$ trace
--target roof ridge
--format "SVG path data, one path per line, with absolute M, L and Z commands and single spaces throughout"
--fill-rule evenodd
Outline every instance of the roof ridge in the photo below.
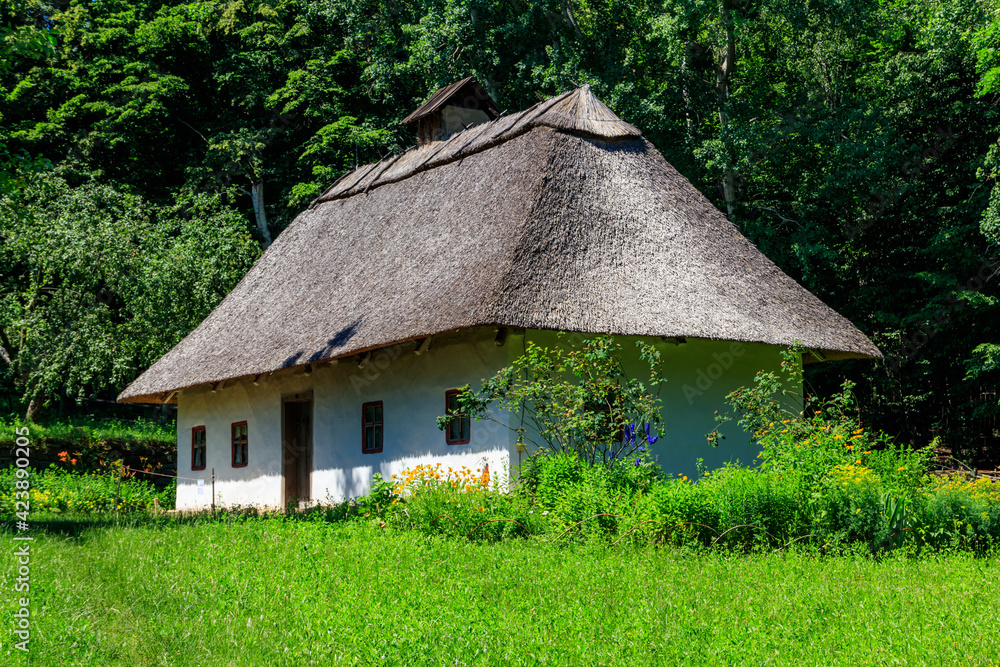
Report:
M 382 162 L 364 165 L 343 176 L 310 203 L 308 210 L 319 204 L 360 194 L 380 186 L 395 183 L 427 170 L 442 166 L 494 147 L 538 127 L 550 127 L 557 130 L 603 140 L 641 138 L 641 130 L 622 120 L 591 92 L 589 83 L 541 101 L 525 110 L 465 129 L 443 141 L 410 148 L 397 156 L 391 164 L 380 170 L 373 168 Z M 463 137 L 469 138 L 464 143 L 456 140 Z M 357 174 L 356 178 L 349 178 L 350 174 Z

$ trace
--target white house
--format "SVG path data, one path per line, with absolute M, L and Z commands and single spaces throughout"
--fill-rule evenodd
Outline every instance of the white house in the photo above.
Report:
M 513 433 L 494 422 L 456 422 L 444 433 L 435 426 L 453 390 L 488 377 L 518 357 L 528 340 L 552 346 L 558 331 L 619 336 L 628 351 L 639 337 L 660 347 L 670 378 L 662 393 L 667 433 L 653 447 L 663 469 L 691 474 L 699 457 L 711 466 L 755 456 L 747 440 L 730 439 L 714 450 L 704 440 L 728 391 L 751 382 L 756 371 L 777 367 L 779 349 L 797 340 L 824 359 L 879 357 L 880 353 L 862 333 L 772 264 L 642 137 L 639 130 L 618 118 L 584 86 L 505 117 L 471 77 L 441 90 L 404 121 L 418 124 L 419 147 L 349 173 L 328 189 L 284 231 L 240 283 L 203 323 L 127 388 L 118 400 L 132 402 L 177 402 L 178 417 L 178 508 L 199 507 L 212 502 L 207 488 L 214 468 L 217 503 L 280 506 L 294 499 L 337 500 L 365 494 L 376 471 L 387 477 L 419 463 L 440 462 L 451 467 L 489 465 L 494 475 L 519 461 Z M 497 413 L 493 417 L 516 427 L 513 416 Z M 625 367 L 639 368 L 636 356 Z

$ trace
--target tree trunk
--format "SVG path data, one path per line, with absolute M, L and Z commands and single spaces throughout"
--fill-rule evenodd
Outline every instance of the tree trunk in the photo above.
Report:
M 716 66 L 716 89 L 719 117 L 723 142 L 728 154 L 722 182 L 723 195 L 726 205 L 728 219 L 734 220 L 737 197 L 737 180 L 733 165 L 735 159 L 728 147 L 729 141 L 728 102 L 730 91 L 730 80 L 735 67 L 735 37 L 727 0 L 723 0 L 720 4 L 721 12 L 721 19 L 725 32 L 725 42 L 722 55 L 722 62 Z
M 583 35 L 578 25 L 574 15 L 572 7 L 569 0 L 562 0 L 562 7 L 564 18 L 567 23 L 573 30 L 577 38 L 577 39 L 583 40 Z
M 252 201 L 254 213 L 258 230 L 264 240 L 263 247 L 266 251 L 272 241 L 268 226 L 264 201 L 263 186 L 264 188 L 263 178 L 252 183 L 250 194 Z
M 44 393 L 39 393 L 33 397 L 30 401 L 26 412 L 25 419 L 26 422 L 35 422 L 41 411 L 44 398 Z
M 15 352 L 2 326 L 0 328 L 0 358 L 9 366 L 13 366 L 13 359 Z

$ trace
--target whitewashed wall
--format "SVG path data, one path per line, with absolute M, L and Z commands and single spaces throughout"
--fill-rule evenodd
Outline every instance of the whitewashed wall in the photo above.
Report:
M 717 447 L 710 447 L 705 436 L 715 428 L 715 412 L 726 412 L 725 396 L 736 388 L 752 385 L 755 375 L 762 370 L 779 370 L 781 358 L 779 346 L 698 339 L 690 339 L 679 345 L 647 337 L 661 353 L 668 382 L 661 386 L 660 395 L 663 403 L 666 432 L 650 449 L 665 472 L 695 477 L 697 460 L 701 458 L 709 469 L 721 467 L 726 462 L 752 463 L 759 451 L 734 421 L 722 429 L 727 438 Z M 559 334 L 549 331 L 527 331 L 525 337 L 513 336 L 509 339 L 508 354 L 511 360 L 524 352 L 524 338 L 543 347 L 577 345 L 587 337 L 582 334 Z M 622 346 L 624 370 L 628 376 L 645 380 L 649 375 L 649 368 L 640 358 L 636 343 L 639 337 L 616 337 Z
M 278 507 L 282 505 L 281 452 L 281 397 L 312 390 L 313 394 L 313 471 L 311 480 L 312 498 L 321 502 L 342 500 L 367 494 L 373 474 L 378 471 L 385 478 L 422 463 L 440 462 L 446 467 L 480 468 L 487 462 L 494 477 L 511 467 L 506 429 L 490 422 L 473 422 L 469 445 L 446 445 L 445 433 L 437 429 L 435 418 L 445 413 L 445 390 L 478 383 L 498 370 L 507 362 L 506 350 L 495 345 L 493 332 L 484 331 L 434 338 L 428 351 L 415 355 L 413 342 L 375 352 L 364 368 L 358 368 L 357 357 L 315 369 L 311 374 L 274 375 L 257 386 L 241 380 L 214 393 L 204 386 L 180 392 L 178 399 L 178 475 L 205 480 L 204 495 L 198 495 L 195 479 L 178 480 L 177 508 L 205 507 L 211 503 L 211 468 L 216 468 L 216 504 L 232 505 L 253 504 Z M 362 454 L 361 407 L 365 402 L 382 400 L 384 412 L 384 444 L 382 453 Z M 249 465 L 243 469 L 231 467 L 230 423 L 247 420 L 249 437 Z M 190 440 L 192 426 L 207 426 L 207 469 L 198 473 L 190 470 Z
M 216 468 L 216 504 L 278 506 L 282 505 L 281 450 L 282 396 L 313 391 L 313 447 L 312 498 L 321 502 L 338 501 L 367 493 L 375 471 L 386 478 L 421 463 L 441 462 L 444 466 L 477 468 L 488 462 L 493 475 L 503 474 L 519 461 L 513 433 L 504 426 L 487 421 L 473 422 L 470 445 L 446 445 L 444 432 L 437 429 L 435 419 L 444 412 L 444 391 L 470 383 L 477 385 L 523 352 L 526 339 L 548 346 L 583 340 L 579 334 L 559 340 L 554 332 L 529 331 L 524 335 L 510 335 L 504 348 L 495 345 L 493 331 L 481 330 L 433 338 L 430 349 L 417 356 L 413 342 L 375 352 L 364 369 L 358 368 L 356 357 L 316 369 L 312 374 L 278 374 L 255 386 L 246 380 L 230 384 L 214 394 L 205 386 L 182 391 L 178 398 L 178 474 L 189 479 L 178 480 L 177 508 L 207 507 L 211 502 L 211 468 Z M 653 339 L 663 355 L 670 381 L 661 389 L 667 431 L 651 449 L 666 472 L 694 476 L 698 457 L 712 469 L 728 461 L 750 462 L 758 454 L 734 422 L 725 431 L 727 437 L 718 448 L 708 447 L 705 435 L 714 428 L 714 413 L 724 410 L 724 396 L 737 387 L 751 384 L 756 371 L 777 369 L 780 362 L 777 346 L 690 339 L 680 346 L 658 340 Z M 379 399 L 384 405 L 384 447 L 380 454 L 361 453 L 361 405 Z M 245 420 L 249 423 L 249 466 L 242 468 L 231 467 L 230 425 Z M 190 470 L 191 427 L 202 425 L 207 430 L 207 469 L 198 473 Z M 643 367 L 633 337 L 621 337 L 626 371 L 633 377 L 648 377 L 648 368 Z M 196 478 L 204 479 L 204 495 L 198 495 Z M 501 422 L 509 417 L 496 414 Z

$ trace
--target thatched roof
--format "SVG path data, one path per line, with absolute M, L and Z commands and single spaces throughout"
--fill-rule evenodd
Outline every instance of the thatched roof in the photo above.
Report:
M 173 390 L 330 359 L 443 332 L 485 325 L 617 334 L 693 337 L 786 345 L 797 340 L 831 358 L 882 356 L 874 345 L 850 323 L 777 268 L 631 126 L 618 118 L 584 87 L 511 115 L 352 172 L 335 183 L 286 229 L 238 285 L 203 323 L 127 388 L 118 400 L 137 402 L 161 401 Z

